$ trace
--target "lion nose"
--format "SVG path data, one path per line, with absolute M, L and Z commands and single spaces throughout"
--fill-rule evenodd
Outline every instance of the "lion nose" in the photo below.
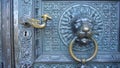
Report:
M 87 32 L 91 30 L 90 29 L 88 26 L 83 26 L 82 30 L 83 32 Z

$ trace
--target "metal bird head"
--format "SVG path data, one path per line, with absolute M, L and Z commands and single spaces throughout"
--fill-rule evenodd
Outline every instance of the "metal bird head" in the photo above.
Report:
M 47 21 L 52 19 L 48 14 L 44 14 L 43 16 L 42 14 L 43 22 L 47 22 Z

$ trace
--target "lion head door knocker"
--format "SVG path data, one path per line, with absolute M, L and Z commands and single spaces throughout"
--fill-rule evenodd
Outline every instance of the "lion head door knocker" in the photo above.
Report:
M 103 34 L 101 34 L 103 31 L 103 27 L 101 26 L 103 26 L 102 22 L 103 24 L 102 16 L 99 11 L 98 11 L 93 7 L 89 5 L 77 4 L 79 5 L 74 5 L 68 8 L 62 15 L 60 19 L 59 28 L 59 33 L 61 40 L 64 44 L 64 45 L 68 47 L 69 51 L 70 54 L 73 59 L 79 62 L 84 63 L 89 61 L 93 59 L 97 54 L 98 49 L 98 45 L 101 39 L 101 37 L 99 37 Z
M 45 28 L 45 27 L 47 23 L 47 21 L 53 19 L 47 14 L 45 14 L 41 16 L 43 19 L 41 22 L 41 23 L 40 25 L 40 20 L 39 20 L 32 18 L 28 18 L 27 21 L 23 22 L 22 24 L 26 25 L 30 25 L 34 27 L 35 28 Z
M 91 25 L 90 22 L 92 21 L 86 18 L 82 18 L 84 19 L 79 19 L 75 21 L 71 22 L 71 25 L 72 29 L 75 34 L 76 35 L 70 43 L 69 46 L 69 50 L 70 54 L 75 61 L 76 59 L 76 61 L 84 63 L 89 61 L 93 59 L 96 55 L 98 50 L 98 46 L 96 40 L 93 38 L 92 37 L 93 34 Z M 75 43 L 77 43 L 81 46 L 85 46 L 91 42 L 89 41 L 93 41 L 95 50 L 94 51 L 93 55 L 89 58 L 87 59 L 82 58 L 84 59 L 81 59 L 78 58 L 74 55 L 73 51 L 73 47 Z

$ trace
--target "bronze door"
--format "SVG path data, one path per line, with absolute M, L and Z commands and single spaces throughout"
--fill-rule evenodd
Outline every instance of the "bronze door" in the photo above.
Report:
M 14 51 L 15 67 L 18 68 L 70 68 L 120 68 L 120 56 L 119 35 L 119 25 L 120 19 L 119 21 L 120 9 L 120 2 L 118 1 L 94 1 L 66 0 L 68 1 L 62 0 L 14 0 L 13 2 L 14 30 Z

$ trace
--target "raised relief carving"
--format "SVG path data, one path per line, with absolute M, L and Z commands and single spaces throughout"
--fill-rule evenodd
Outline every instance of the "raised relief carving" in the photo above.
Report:
M 61 54 L 66 55 L 66 51 L 67 51 L 68 44 L 71 40 L 73 38 L 74 34 L 72 34 L 70 22 L 72 21 L 77 14 L 75 13 L 79 13 L 78 18 L 85 17 L 86 17 L 94 22 L 89 23 L 93 26 L 93 29 L 95 31 L 93 36 L 97 41 L 99 46 L 98 47 L 100 52 L 107 51 L 117 51 L 118 42 L 116 40 L 118 39 L 117 37 L 119 25 L 118 27 L 118 18 L 117 20 L 118 16 L 111 18 L 113 16 L 107 16 L 108 18 L 105 17 L 106 12 L 105 14 L 104 12 L 109 9 L 109 13 L 114 13 L 115 15 L 117 14 L 115 10 L 115 9 L 117 10 L 118 3 L 110 3 L 106 5 L 111 7 L 106 8 L 106 6 L 104 9 L 104 5 L 107 3 L 97 3 L 92 2 L 88 3 L 87 2 L 83 4 L 79 2 L 59 2 L 53 1 L 55 2 L 49 1 L 51 2 L 46 1 L 45 3 L 43 0 L 42 5 L 43 13 L 41 14 L 48 13 L 53 17 L 53 20 L 47 24 L 47 28 L 46 26 L 45 30 L 36 30 L 36 39 L 40 42 L 36 42 L 36 54 L 38 57 L 36 60 L 38 61 L 43 58 L 39 57 L 42 56 L 42 54 L 48 54 L 47 57 L 51 56 L 50 54 L 63 53 Z M 79 49 L 81 48 L 77 46 L 73 49 L 79 51 L 89 51 L 94 46 L 87 46 L 87 50 L 86 47 Z M 115 27 L 110 27 L 113 29 L 109 31 L 106 25 L 112 26 L 112 25 Z M 117 19 L 116 20 L 116 22 L 110 21 L 113 19 Z M 114 40 L 112 40 L 111 37 L 109 37 L 114 35 L 116 37 L 112 37 Z M 50 60 L 53 61 L 50 58 L 45 58 Z M 109 46 L 107 42 L 109 42 L 110 45 Z M 57 42 L 55 43 L 50 43 L 52 42 Z M 43 39 L 44 37 L 44 40 L 40 40 Z M 110 34 L 107 34 L 108 32 Z M 112 41 L 108 40 L 111 39 L 111 40 Z M 63 42 L 63 43 L 60 42 L 64 41 Z M 115 46 L 112 45 L 115 44 Z M 111 8 L 114 7 L 113 9 Z M 53 23 L 52 25 L 50 24 Z M 60 39 L 59 37 L 60 34 Z M 113 42 L 115 43 L 110 43 Z M 59 58 L 58 61 L 60 60 Z M 109 21 L 108 19 L 109 17 Z M 111 24 L 109 24 L 110 22 Z M 114 25 L 112 24 L 116 24 Z M 92 45 L 91 43 L 90 45 Z M 106 32 L 107 30 L 107 33 Z M 107 40 L 104 40 L 105 39 Z M 44 50 L 41 50 L 42 49 Z
M 20 48 L 16 51 L 19 51 L 15 53 L 17 53 L 16 58 L 17 59 L 16 66 L 18 68 L 30 68 L 32 66 L 33 60 L 33 48 L 32 44 L 33 44 L 32 40 L 33 36 L 33 28 L 27 28 L 20 24 L 18 26 L 18 48 Z M 28 18 L 32 17 L 32 10 L 33 4 L 32 6 L 33 1 L 31 0 L 18 0 L 19 4 L 19 11 L 18 16 L 19 14 L 19 19 L 22 17 L 30 17 Z M 19 22 L 21 22 L 20 20 Z
M 30 31 L 29 28 L 26 35 L 26 32 L 24 31 L 24 27 L 20 25 L 19 28 L 23 33 L 19 33 L 20 37 L 24 37 L 23 38 L 19 38 L 20 40 L 26 37 L 26 42 L 20 41 L 19 42 L 20 52 L 18 60 L 19 64 L 24 68 L 24 67 L 28 67 L 32 66 L 33 60 L 33 56 L 35 57 L 34 61 L 37 62 L 60 62 L 73 62 L 69 56 L 67 50 L 68 52 L 68 43 L 70 42 L 74 35 L 71 30 L 70 23 L 71 20 L 74 20 L 75 13 L 79 13 L 79 18 L 84 17 L 86 17 L 90 19 L 95 21 L 90 23 L 92 24 L 90 25 L 94 26 L 94 30 L 96 31 L 94 37 L 98 42 L 99 46 L 99 50 L 100 52 L 115 51 L 117 52 L 118 50 L 118 39 L 119 30 L 118 32 L 119 27 L 118 12 L 118 3 L 114 2 L 107 3 L 101 2 L 103 3 L 95 2 L 84 2 L 84 4 L 79 1 L 70 1 L 72 2 L 67 1 L 63 2 L 64 1 L 42 1 L 41 5 L 40 3 L 41 1 L 37 0 L 34 2 L 37 2 L 34 7 L 36 7 L 36 9 L 43 9 L 38 12 L 35 12 L 36 16 L 35 17 L 38 15 L 46 13 L 51 14 L 49 15 L 53 17 L 53 20 L 48 23 L 46 28 L 44 30 L 38 29 L 36 29 L 33 33 L 35 32 L 35 41 L 34 39 L 35 45 L 32 44 L 33 40 L 32 38 L 34 34 L 30 33 L 29 35 L 29 31 L 31 32 L 34 30 Z M 72 64 L 48 64 L 43 63 L 39 64 L 34 64 L 34 67 L 39 68 L 44 68 L 59 67 L 64 68 L 69 67 L 67 68 L 74 67 L 79 67 L 82 65 Z M 21 11 L 19 15 L 21 17 L 25 15 L 26 16 L 28 15 L 30 18 L 32 9 L 31 10 L 32 5 L 32 1 L 30 0 L 29 1 L 29 3 L 24 3 L 24 1 L 23 0 L 19 1 L 24 4 L 20 4 L 19 6 L 22 6 L 20 11 Z M 106 58 L 104 55 L 98 54 L 100 55 L 95 58 L 97 59 L 101 59 L 103 62 L 102 57 Z M 116 59 L 116 55 L 115 58 L 111 53 L 106 61 L 111 59 L 113 61 L 112 57 L 114 57 L 114 59 Z M 104 68 L 107 65 L 99 64 L 95 64 L 97 68 L 98 67 L 100 66 Z M 83 48 L 82 52 L 83 51 L 89 50 L 93 47 L 89 47 L 89 45 L 87 49 Z M 95 66 L 91 64 L 92 65 L 87 65 L 90 67 L 95 67 Z M 79 51 L 80 49 L 76 47 L 77 48 L 73 49 Z M 33 45 L 35 54 L 33 55 Z M 99 60 L 95 60 L 98 61 L 99 63 Z M 110 67 L 109 64 L 108 67 Z M 27 0 L 25 1 L 28 2 Z M 42 4 L 42 8 L 41 6 Z M 27 39 L 28 37 L 28 41 Z
M 75 34 L 76 32 L 75 27 L 76 29 L 78 28 L 83 24 L 82 21 L 82 19 L 88 19 L 89 21 L 89 23 L 88 23 L 92 29 L 94 35 L 93 35 L 98 42 L 100 42 L 102 37 L 98 37 L 103 33 L 103 23 L 101 14 L 96 9 L 89 5 L 75 5 L 71 7 L 66 10 L 61 17 L 59 25 L 59 31 L 60 37 L 65 45 L 68 46 L 70 42 L 76 35 Z M 89 46 L 86 48 L 88 49 L 79 47 L 79 45 L 75 47 L 74 50 L 80 50 L 78 51 L 82 50 L 82 51 L 91 49 L 93 47 Z M 72 25 L 73 26 L 74 26 L 74 31 L 73 29 Z M 74 24 L 73 23 L 74 21 Z
M 45 28 L 47 23 L 47 21 L 53 19 L 47 14 L 46 14 L 42 15 L 43 20 L 41 25 L 40 23 L 39 25 L 40 21 L 36 19 L 31 18 L 33 19 L 28 19 L 28 23 L 34 27 L 35 28 Z
M 60 68 L 119 68 L 120 64 L 119 66 L 119 63 L 89 63 L 84 65 L 78 64 L 80 63 L 77 63 L 73 64 L 75 63 L 71 64 L 70 63 L 64 64 L 52 64 L 43 63 L 39 64 L 35 64 L 34 67 L 37 68 L 55 68 L 53 67 Z

